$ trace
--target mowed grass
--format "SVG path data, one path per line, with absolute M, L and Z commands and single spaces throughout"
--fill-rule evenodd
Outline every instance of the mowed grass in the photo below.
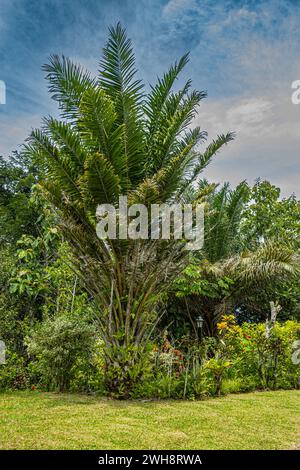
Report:
M 282 449 L 297 448 L 299 444 L 300 416 L 300 391 L 277 391 L 275 392 L 263 392 L 235 395 L 203 401 L 120 402 L 80 395 L 31 392 L 0 393 L 0 449 L 7 449 L 179 449 Z

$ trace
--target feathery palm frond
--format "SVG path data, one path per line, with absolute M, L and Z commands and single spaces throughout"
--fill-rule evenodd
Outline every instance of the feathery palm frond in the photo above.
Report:
M 112 164 L 106 159 L 104 155 L 98 153 L 89 157 L 86 162 L 86 168 L 84 176 L 88 185 L 84 188 L 92 203 L 93 211 L 95 214 L 97 205 L 107 203 L 117 204 L 120 193 L 120 182 L 118 174 L 115 173 Z
M 233 261 L 232 265 L 225 263 L 223 268 L 227 270 L 227 267 L 233 271 L 240 284 L 246 289 L 248 285 L 255 284 L 260 285 L 269 283 L 280 277 L 281 280 L 300 274 L 300 256 L 296 254 L 292 249 L 287 246 L 282 245 L 272 242 L 267 242 L 260 247 L 255 251 L 251 253 L 241 254 L 237 260 Z
M 217 153 L 221 148 L 223 146 L 234 140 L 235 134 L 236 133 L 230 132 L 226 134 L 222 134 L 220 135 L 208 145 L 207 149 L 202 153 L 198 153 L 198 161 L 193 170 L 191 175 L 188 179 L 184 181 L 180 189 L 181 195 L 185 191 L 187 187 L 196 181 L 200 173 L 205 169 L 212 159 Z
M 46 177 L 51 180 L 56 181 L 61 187 L 63 192 L 71 198 L 74 203 L 81 203 L 81 194 L 77 179 L 78 175 L 77 170 L 74 166 L 73 160 L 64 153 L 60 153 L 57 147 L 46 134 L 46 133 L 36 129 L 27 140 L 28 143 L 26 144 L 25 149 L 32 157 L 38 161 L 44 161 L 46 168 Z
M 103 58 L 100 63 L 99 80 L 99 85 L 111 99 L 114 104 L 117 115 L 116 121 L 116 125 L 123 125 L 123 147 L 124 157 L 127 161 L 128 173 L 128 178 L 133 185 L 138 181 L 142 179 L 143 166 L 146 158 L 144 146 L 144 136 L 141 119 L 142 117 L 142 93 L 143 85 L 141 81 L 135 79 L 136 72 L 135 65 L 135 59 L 132 48 L 131 41 L 127 38 L 125 28 L 124 30 L 119 22 L 115 28 L 110 28 L 110 35 L 106 45 L 103 50 Z
M 43 65 L 43 70 L 47 73 L 46 78 L 49 82 L 49 91 L 51 94 L 53 99 L 59 103 L 59 107 L 61 111 L 62 117 L 72 120 L 78 118 L 78 107 L 82 96 L 85 91 L 94 86 L 94 80 L 91 79 L 89 72 L 85 71 L 80 65 L 73 63 L 70 59 L 63 56 L 61 58 L 57 55 L 51 55 L 49 64 Z

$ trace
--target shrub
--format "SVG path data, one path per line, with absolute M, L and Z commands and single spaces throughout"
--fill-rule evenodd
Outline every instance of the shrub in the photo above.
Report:
M 96 393 L 100 395 L 105 395 L 104 370 L 103 341 L 97 341 L 92 343 L 91 347 L 88 349 L 86 354 L 79 354 L 75 365 L 73 368 L 73 372 L 70 384 L 70 391 L 77 392 L 81 392 Z
M 217 396 L 221 395 L 222 387 L 222 386 L 224 375 L 228 368 L 232 365 L 231 361 L 227 360 L 226 359 L 221 357 L 213 358 L 208 361 L 205 365 L 205 368 L 211 371 L 212 375 L 215 385 L 215 393 Z
M 29 357 L 21 357 L 9 349 L 6 363 L 0 366 L 0 389 L 28 388 L 34 386 L 49 390 L 105 393 L 107 386 L 106 381 L 111 379 L 110 389 L 114 388 L 114 398 L 172 399 L 200 399 L 225 393 L 235 393 L 262 389 L 299 388 L 299 365 L 292 362 L 293 343 L 300 338 L 300 323 L 289 321 L 282 324 L 276 323 L 268 338 L 263 324 L 245 323 L 237 326 L 234 316 L 224 316 L 218 326 L 218 338 L 204 338 L 200 343 L 191 341 L 187 338 L 182 338 L 181 344 L 171 342 L 164 333 L 161 341 L 144 349 L 117 350 L 112 353 L 115 358 L 120 357 L 120 364 L 126 365 L 126 360 L 130 362 L 133 354 L 139 354 L 139 360 L 134 359 L 135 367 L 119 367 L 115 364 L 111 370 L 105 370 L 107 363 L 105 359 L 104 344 L 96 338 L 93 326 L 76 314 L 69 316 L 58 316 L 53 319 L 47 319 L 35 327 L 27 342 Z M 129 387 L 123 387 L 129 381 Z
M 31 368 L 40 378 L 40 384 L 46 388 L 52 390 L 65 391 L 70 389 L 71 383 L 78 375 L 80 367 L 80 363 L 84 362 L 86 368 L 88 360 L 88 352 L 92 350 L 93 345 L 95 341 L 95 328 L 78 318 L 58 317 L 54 319 L 48 319 L 36 327 L 33 333 L 26 340 L 28 352 L 32 356 L 33 362 Z
M 284 388 L 292 388 L 297 387 L 299 376 L 299 365 L 292 363 L 292 346 L 294 341 L 300 338 L 300 325 L 298 322 L 288 321 L 283 324 L 276 323 L 269 337 L 266 336 L 265 325 L 261 323 L 257 324 L 244 323 L 240 326 L 237 325 L 233 316 L 224 317 L 222 322 L 218 324 L 219 335 L 224 347 L 227 351 L 227 355 L 232 361 L 233 366 L 230 372 L 231 378 L 248 379 L 257 384 L 257 388 L 271 389 Z
M 0 390 L 19 389 L 23 389 L 28 388 L 30 381 L 29 374 L 27 370 L 24 358 L 19 356 L 15 353 L 10 351 L 11 350 L 6 350 L 6 359 L 4 364 L 0 364 Z

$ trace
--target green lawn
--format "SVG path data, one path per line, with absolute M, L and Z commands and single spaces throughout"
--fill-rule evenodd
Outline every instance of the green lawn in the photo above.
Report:
M 0 393 L 0 449 L 7 449 L 235 449 L 286 449 L 299 447 L 300 415 L 300 391 L 278 391 L 276 392 L 261 392 L 229 396 L 211 400 L 191 402 L 170 401 L 160 402 L 119 402 L 79 395 L 30 392 Z

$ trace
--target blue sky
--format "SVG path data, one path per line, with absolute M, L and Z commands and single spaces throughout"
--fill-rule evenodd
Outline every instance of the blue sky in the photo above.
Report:
M 299 197 L 300 165 L 300 107 L 291 103 L 291 83 L 300 78 L 300 1 L 289 1 L 145 0 L 0 0 L 0 80 L 5 81 L 7 89 L 7 103 L 0 106 L 0 154 L 6 156 L 21 145 L 32 127 L 39 126 L 42 116 L 56 113 L 56 106 L 48 97 L 46 84 L 41 68 L 51 53 L 63 53 L 80 62 L 95 73 L 109 25 L 121 21 L 134 42 L 139 72 L 147 84 L 163 73 L 170 63 L 187 51 L 191 51 L 191 60 L 181 79 L 191 77 L 195 88 L 208 91 L 208 96 L 200 110 L 195 123 L 208 130 L 210 139 L 221 132 L 234 129 L 237 133 L 237 139 L 220 153 L 204 175 L 214 181 L 230 181 L 233 185 L 246 178 L 251 184 L 259 175 L 282 187 L 285 196 L 294 191 Z

